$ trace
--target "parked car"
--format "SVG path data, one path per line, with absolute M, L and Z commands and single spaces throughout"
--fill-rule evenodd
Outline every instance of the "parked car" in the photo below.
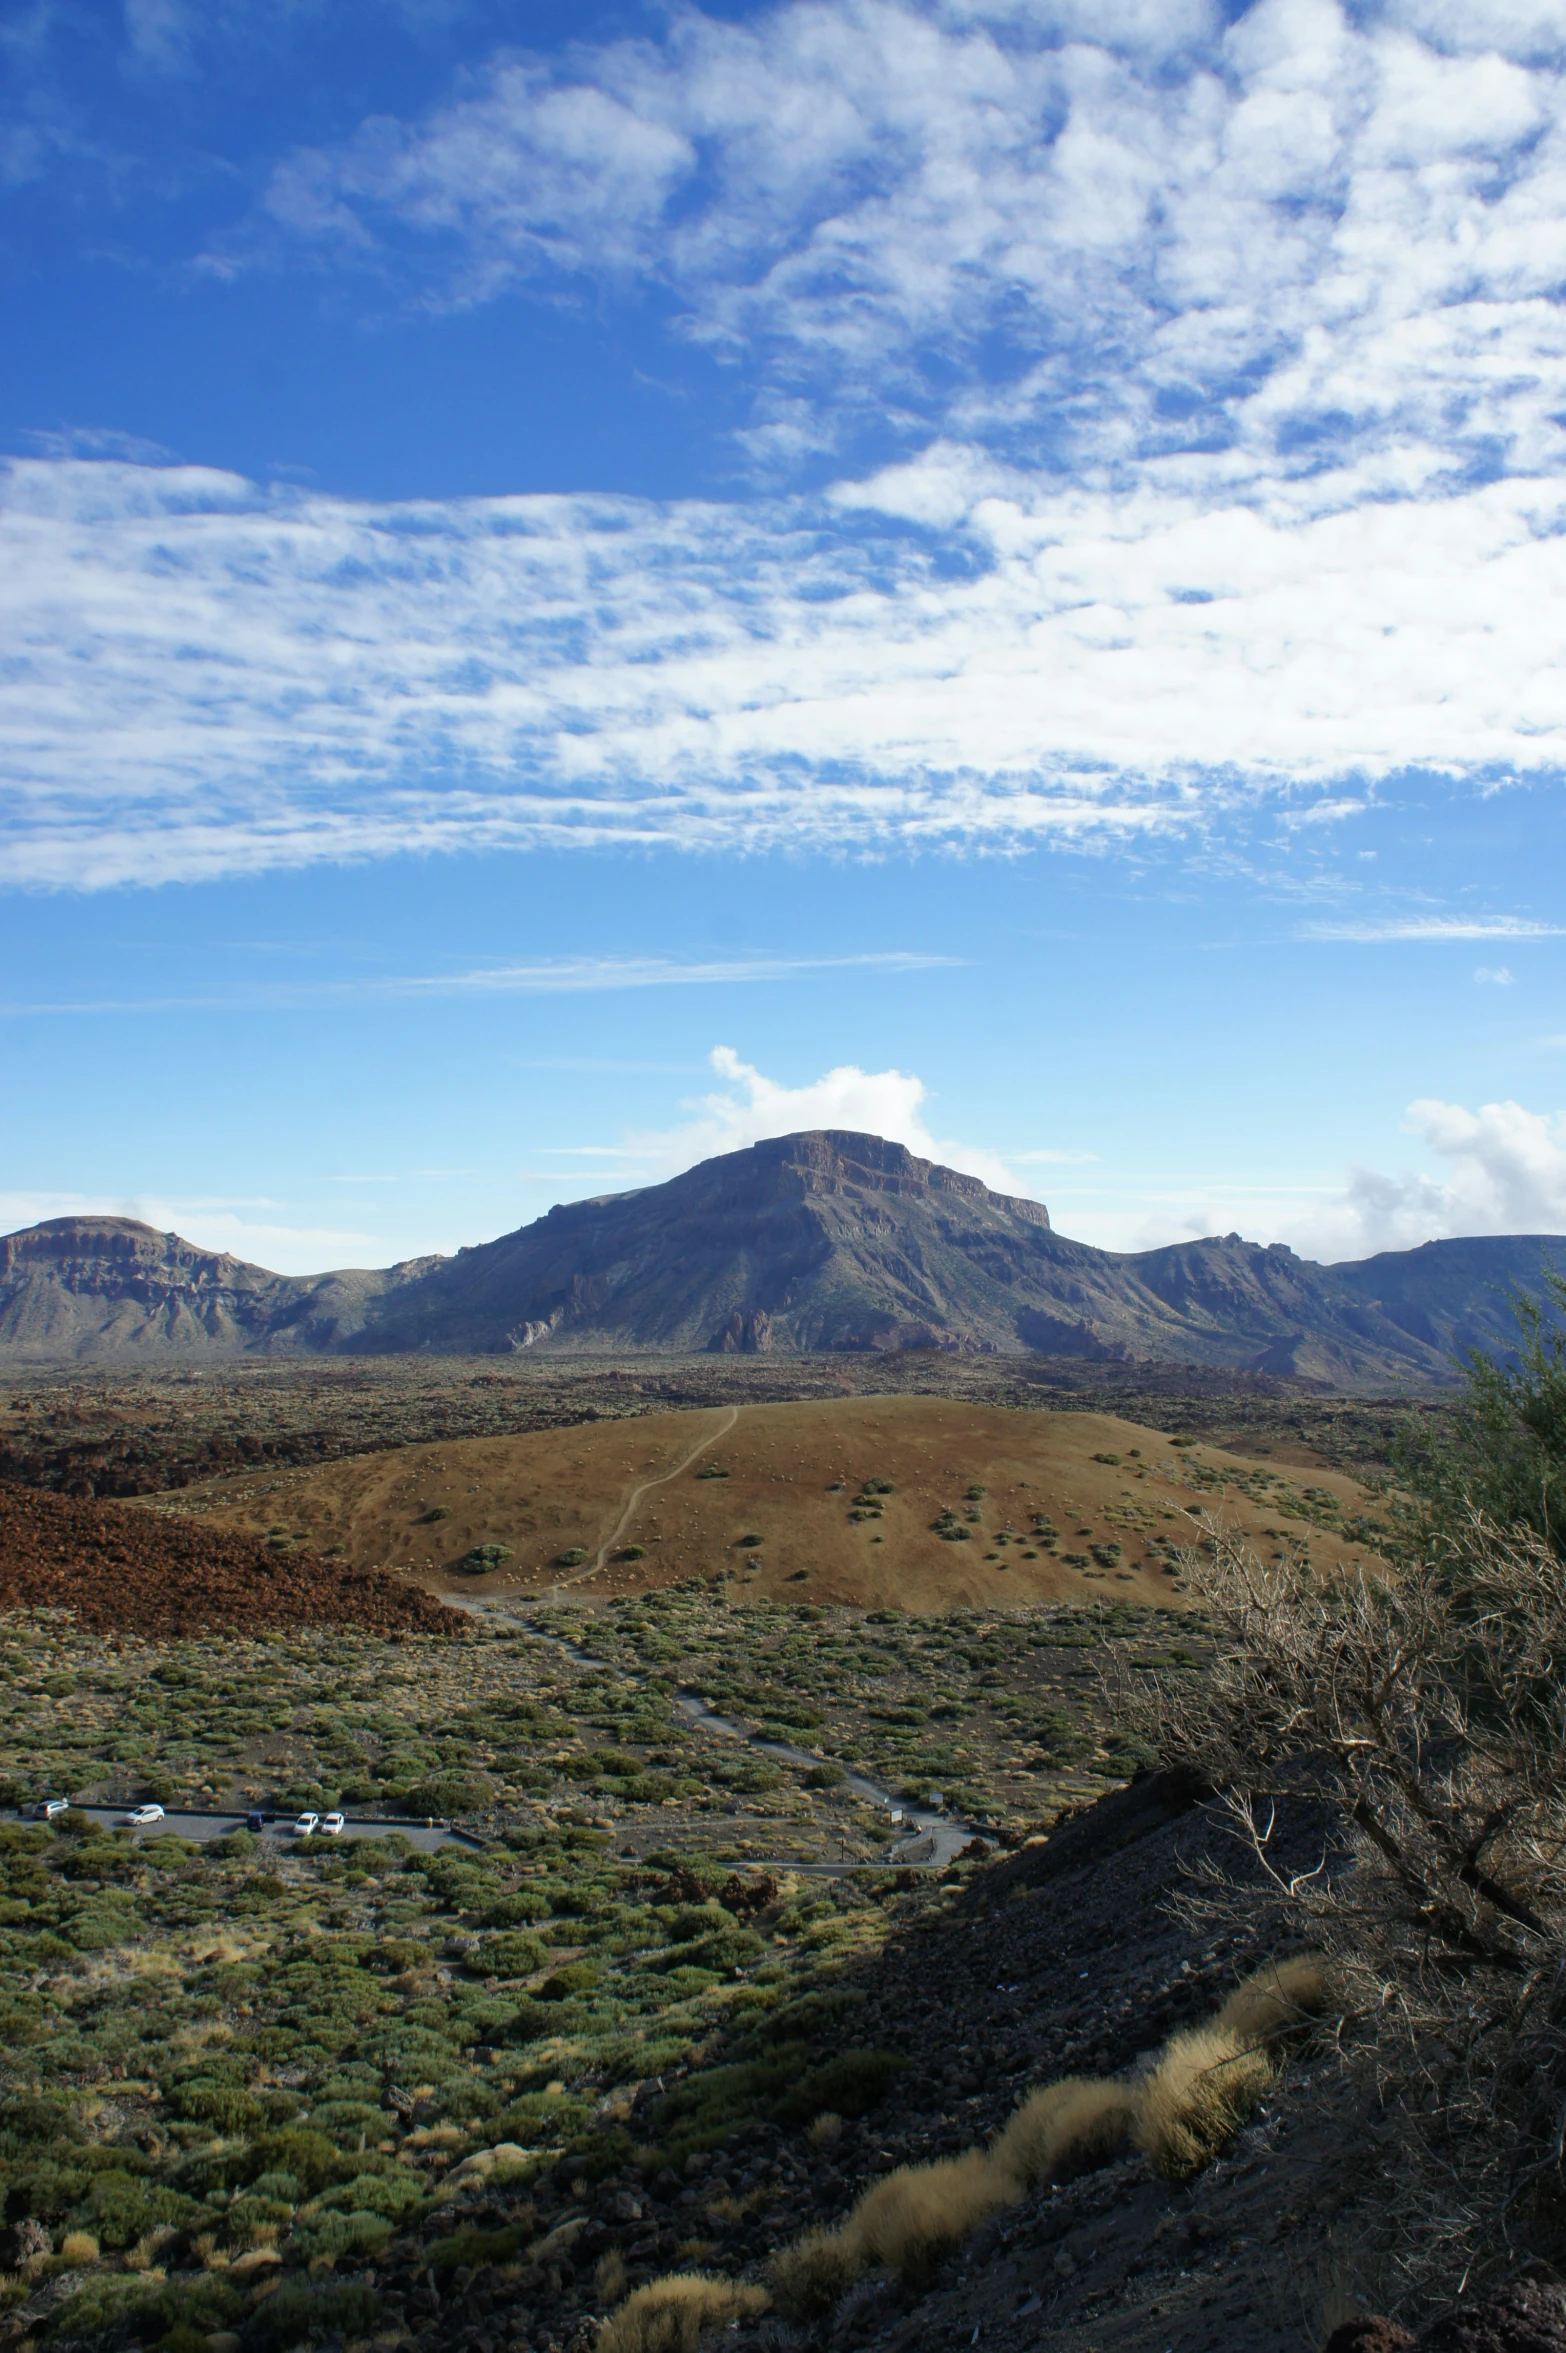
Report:
M 253 1808 L 246 1816 L 246 1827 L 249 1832 L 258 1833 L 264 1831 L 266 1824 L 266 1816 L 264 1812 Z
M 55 1820 L 69 1811 L 69 1800 L 56 1797 L 43 1800 L 36 1809 L 38 1817 L 47 1821 Z
M 312 1811 L 306 1811 L 299 1814 L 292 1826 L 294 1836 L 307 1837 L 314 1834 L 320 1826 L 320 1816 Z
M 326 1814 L 319 1825 L 322 1835 L 339 1836 L 345 1831 L 345 1816 L 339 1811 L 334 1810 Z
M 159 1803 L 144 1803 L 131 1808 L 126 1817 L 128 1823 L 136 1828 L 150 1826 L 165 1819 L 165 1808 Z

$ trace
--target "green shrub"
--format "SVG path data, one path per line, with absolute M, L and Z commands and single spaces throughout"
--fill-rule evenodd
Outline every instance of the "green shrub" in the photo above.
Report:
M 582 1960 L 567 1964 L 550 1975 L 537 1990 L 534 1999 L 541 2003 L 558 2003 L 589 1991 L 598 1983 L 600 1973 L 595 1964 Z
M 333 2333 L 346 2340 L 366 2338 L 372 2333 L 380 2304 L 373 2290 L 359 2283 L 326 2281 L 318 2284 L 290 2280 L 264 2299 L 251 2315 L 245 2330 L 246 2343 L 258 2353 L 278 2353 L 299 2343 L 317 2343 Z
M 773 2120 L 786 2126 L 802 2124 L 826 2110 L 854 2119 L 863 2115 L 879 2100 L 892 2076 L 907 2069 L 911 2062 L 897 2054 L 873 2048 L 852 2049 L 806 2072 L 773 2109 Z
M 81 2222 L 93 2232 L 104 2248 L 119 2249 L 134 2244 L 145 2232 L 162 2225 L 178 2226 L 196 2210 L 194 2201 L 171 2188 L 117 2168 L 95 2176 L 79 2211 Z
M 324 2134 L 311 2128 L 289 2127 L 254 2139 L 249 2152 L 249 2167 L 253 2181 L 283 2173 L 295 2178 L 306 2196 L 314 2196 L 337 2181 L 350 2176 L 356 2168 L 354 2162 L 346 2162 L 334 2143 Z
M 489 1803 L 490 1792 L 486 1784 L 475 1779 L 455 1775 L 439 1777 L 416 1785 L 406 1792 L 404 1801 L 407 1811 L 414 1816 L 443 1817 L 482 1810 Z
M 862 2005 L 868 1997 L 862 1989 L 845 1987 L 811 1991 L 774 2012 L 761 2030 L 767 2040 L 808 2040 L 824 2032 L 848 2012 Z
M 724 1974 L 760 1957 L 766 1949 L 761 1938 L 752 1931 L 736 1924 L 695 1941 L 671 1948 L 668 1957 L 661 1956 L 653 1965 L 701 1968 Z
M 483 1925 L 492 1928 L 507 1928 L 524 1926 L 548 1917 L 552 1908 L 549 1899 L 540 1893 L 529 1891 L 514 1891 L 498 1898 L 489 1905 L 483 1916 Z
M 480 1974 L 512 1978 L 526 1976 L 543 1967 L 548 1959 L 548 1949 L 540 1937 L 523 1929 L 490 1934 L 484 1937 L 469 1966 Z
M 562 1568 L 575 1568 L 584 1564 L 588 1557 L 586 1550 L 580 1547 L 570 1547 L 555 1557 L 553 1565 Z
M 471 1548 L 456 1564 L 457 1570 L 470 1574 L 486 1574 L 496 1569 L 513 1556 L 511 1547 L 496 1543 L 484 1543 Z
M 180 2085 L 169 2094 L 169 2104 L 177 2115 L 188 2120 L 209 2124 L 221 2133 L 236 2133 L 253 2129 L 265 2123 L 265 2111 L 261 2102 L 254 2094 L 237 2085 L 200 2079 Z

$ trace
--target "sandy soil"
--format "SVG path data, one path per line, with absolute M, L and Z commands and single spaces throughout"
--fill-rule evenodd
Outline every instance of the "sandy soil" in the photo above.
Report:
M 591 1599 L 731 1572 L 742 1594 L 919 1611 L 1106 1598 L 1180 1606 L 1167 1550 L 1200 1534 L 1192 1515 L 1212 1515 L 1253 1542 L 1264 1558 L 1304 1539 L 1323 1567 L 1367 1554 L 1367 1539 L 1322 1523 L 1363 1513 L 1373 1500 L 1348 1476 L 1312 1470 L 1305 1499 L 1298 1478 L 1204 1445 L 1177 1449 L 1159 1431 L 1106 1414 L 1018 1411 L 923 1397 L 875 1397 L 673 1412 L 633 1421 L 410 1447 L 295 1471 L 236 1474 L 160 1499 L 154 1507 L 254 1535 L 282 1529 L 306 1547 L 342 1546 L 352 1567 L 400 1569 L 435 1591 L 541 1593 L 570 1583 Z M 473 1578 L 456 1565 L 475 1545 L 503 1544 L 512 1556 L 495 1573 Z M 876 1517 L 857 1499 L 871 1480 L 889 1482 Z M 932 1525 L 946 1511 L 968 1538 L 948 1542 Z M 1033 1515 L 1043 1513 L 1055 1532 L 1054 1549 L 1033 1532 Z M 1092 1545 L 1122 1547 L 1118 1561 L 1092 1558 Z

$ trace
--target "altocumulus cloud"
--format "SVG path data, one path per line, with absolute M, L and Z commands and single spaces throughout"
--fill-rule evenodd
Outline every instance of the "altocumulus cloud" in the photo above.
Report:
M 41 885 L 167 879 L 414 848 L 655 842 L 698 848 L 1137 839 L 1184 832 L 1271 798 L 1339 814 L 1384 776 L 1418 765 L 1485 782 L 1560 769 L 1566 698 L 1551 619 L 1566 583 L 1560 416 L 1566 409 L 1566 322 L 1557 299 L 1566 178 L 1559 20 L 1519 0 L 1466 12 L 1439 0 L 1390 0 L 1349 16 L 1326 0 L 1261 0 L 1230 26 L 1200 0 L 954 0 L 923 6 L 796 0 L 739 26 L 676 10 L 662 38 L 495 59 L 438 108 L 280 164 L 257 222 L 208 266 L 236 270 L 312 251 L 433 305 L 475 304 L 520 284 L 549 296 L 592 279 L 664 298 L 679 328 L 749 372 L 751 489 L 724 504 L 552 496 L 371 507 L 181 467 L 55 457 L 16 464 L 6 481 L 0 615 L 13 656 L 0 687 L 9 768 L 5 854 L 12 875 Z M 842 478 L 808 494 L 788 486 L 800 460 Z M 882 455 L 869 471 L 852 456 L 871 416 Z
M 1160 492 L 986 502 L 971 521 L 985 560 L 970 580 L 934 582 L 928 549 L 895 536 L 830 538 L 803 508 L 720 509 L 533 497 L 402 511 L 278 493 L 189 471 L 37 461 L 12 468 L 0 528 L 0 622 L 12 651 L 0 689 L 7 776 L 4 855 L 13 880 L 45 885 L 159 881 L 414 849 L 665 842 L 690 849 L 1133 836 L 1191 826 L 1265 794 L 1321 796 L 1415 763 L 1487 776 L 1557 769 L 1566 699 L 1548 623 L 1566 588 L 1565 503 L 1534 482 L 1505 482 L 1397 510 L 1380 504 L 1286 528 L 1253 513 L 1203 514 Z M 1223 601 L 1193 606 L 1168 590 L 1222 557 Z

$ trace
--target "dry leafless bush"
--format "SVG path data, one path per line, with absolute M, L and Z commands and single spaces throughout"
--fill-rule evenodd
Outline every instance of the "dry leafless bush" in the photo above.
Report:
M 1507 1537 L 1471 1514 L 1460 1549 L 1449 1538 L 1438 1559 L 1326 1581 L 1301 1562 L 1268 1569 L 1219 1530 L 1211 1557 L 1189 1556 L 1186 1573 L 1210 1617 L 1216 1656 L 1209 1674 L 1165 1683 L 1126 1675 L 1116 1704 L 1167 1760 L 1193 1763 L 1221 1794 L 1254 1867 L 1242 1880 L 1208 1870 L 1204 1901 L 1254 1920 L 1259 1876 L 1287 1931 L 1320 1949 L 1349 2014 L 1342 2045 L 1387 2117 L 1389 2161 L 1407 2198 L 1410 2288 L 1534 2253 L 1559 2253 L 1566 2233 L 1566 1565 L 1523 1529 Z M 1281 1861 L 1277 1806 L 1325 1800 L 1342 1829 L 1302 1871 Z

